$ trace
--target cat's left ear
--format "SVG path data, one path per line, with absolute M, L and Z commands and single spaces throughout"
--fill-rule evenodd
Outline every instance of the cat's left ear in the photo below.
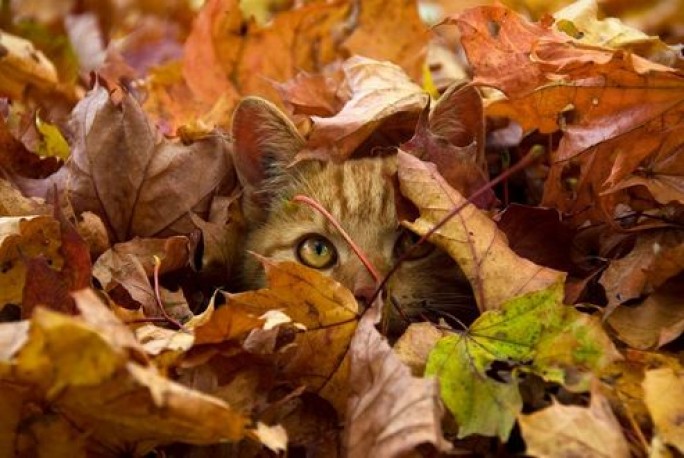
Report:
M 273 104 L 259 97 L 246 97 L 240 101 L 234 113 L 232 123 L 232 134 L 234 141 L 234 163 L 241 182 L 247 188 L 259 189 L 262 185 L 274 172 L 290 163 L 302 148 L 304 144 L 304 140 L 290 120 Z

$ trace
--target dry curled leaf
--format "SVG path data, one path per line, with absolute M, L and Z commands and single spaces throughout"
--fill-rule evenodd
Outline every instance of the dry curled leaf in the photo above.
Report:
M 414 377 L 409 369 L 394 354 L 387 342 L 374 327 L 374 314 L 368 310 L 361 319 L 350 346 L 351 369 L 349 379 L 351 390 L 347 412 L 345 440 L 346 456 L 353 457 L 378 456 L 403 456 L 412 452 L 420 444 L 430 444 L 437 450 L 445 450 L 449 448 L 442 434 L 441 421 L 443 409 L 439 399 L 439 389 L 436 379 Z
M 268 288 L 228 296 L 226 307 L 236 306 L 258 316 L 270 310 L 281 310 L 305 328 L 297 333 L 293 343 L 278 356 L 282 372 L 292 381 L 305 385 L 325 398 L 340 412 L 344 413 L 348 395 L 349 345 L 358 323 L 358 305 L 352 293 L 334 280 L 300 264 L 292 262 L 274 262 L 262 258 L 268 281 Z
M 458 263 L 473 287 L 476 300 L 481 311 L 497 309 L 505 300 L 529 292 L 543 289 L 564 278 L 563 273 L 537 265 L 519 256 L 509 248 L 505 237 L 490 218 L 471 204 L 466 204 L 462 210 L 430 237 L 431 241 L 449 253 Z M 466 199 L 447 184 L 432 165 L 400 151 L 398 166 L 401 192 L 417 206 L 421 214 L 417 220 L 405 224 L 413 231 L 422 235 L 426 233 L 454 208 L 466 203 Z
M 331 117 L 312 116 L 313 127 L 305 149 L 297 156 L 302 159 L 307 158 L 328 159 L 340 161 L 350 157 L 360 145 L 377 130 L 400 130 L 408 125 L 411 130 L 419 114 L 426 105 L 429 97 L 419 86 L 412 82 L 400 67 L 389 62 L 381 62 L 357 56 L 346 60 L 343 65 L 346 82 L 350 89 L 351 97 L 337 114 Z
M 72 156 L 66 167 L 68 173 L 59 184 L 66 191 L 77 212 L 90 211 L 101 217 L 114 242 L 125 241 L 137 235 L 147 237 L 191 232 L 194 227 L 190 217 L 190 211 L 206 217 L 212 195 L 224 186 L 231 189 L 234 184 L 233 171 L 226 139 L 219 135 L 206 136 L 187 145 L 167 140 L 160 140 L 140 107 L 131 95 L 116 89 L 110 93 L 105 87 L 98 85 L 74 109 L 71 122 L 75 133 Z
M 610 457 L 627 458 L 631 456 L 628 444 L 622 433 L 620 425 L 613 414 L 606 398 L 602 396 L 599 390 L 593 390 L 590 407 L 566 406 L 554 401 L 550 407 L 528 415 L 520 415 L 518 419 L 526 446 L 526 453 L 534 456 L 555 457 L 579 456 Z

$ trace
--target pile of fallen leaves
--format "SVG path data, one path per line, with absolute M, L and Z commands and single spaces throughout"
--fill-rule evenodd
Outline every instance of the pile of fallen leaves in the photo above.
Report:
M 684 65 L 679 45 L 684 21 L 681 2 L 660 2 L 654 18 L 648 2 L 602 2 L 604 11 L 625 19 L 600 18 L 595 2 L 581 0 L 551 14 L 532 1 L 495 5 L 367 0 L 320 2 L 210 0 L 206 2 L 38 1 L 2 3 L 0 19 L 0 456 L 139 456 L 152 452 L 174 456 L 263 456 L 268 450 L 315 456 L 396 456 L 447 453 L 552 456 L 675 456 L 684 453 Z M 412 210 L 403 225 L 450 253 L 470 281 L 480 316 L 466 327 L 455 313 L 436 322 L 416 322 L 390 342 L 380 332 L 381 299 L 365 311 L 350 291 L 320 273 L 294 263 L 262 260 L 269 281 L 266 289 L 236 293 L 233 287 L 245 221 L 238 206 L 240 191 L 232 163 L 231 112 L 245 94 L 268 98 L 289 114 L 307 140 L 299 158 L 340 161 L 381 148 L 399 148 L 398 188 Z

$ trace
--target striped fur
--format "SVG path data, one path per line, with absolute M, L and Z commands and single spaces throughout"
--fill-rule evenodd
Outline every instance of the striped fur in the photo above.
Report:
M 307 205 L 293 203 L 291 199 L 297 194 L 313 198 L 332 214 L 359 247 L 365 252 L 376 269 L 383 275 L 397 262 L 395 245 L 401 232 L 395 201 L 396 155 L 351 159 L 341 163 L 304 161 L 288 166 L 303 143 L 295 128 L 277 108 L 262 99 L 248 97 L 237 107 L 233 122 L 233 134 L 235 138 L 235 163 L 244 188 L 242 203 L 248 226 L 246 249 L 274 259 L 295 261 L 298 242 L 307 234 L 319 234 L 330 240 L 337 250 L 338 260 L 326 273 L 359 296 L 375 287 L 375 282 L 357 257 L 329 221 Z M 474 310 L 470 288 L 457 265 L 446 253 L 436 249 L 423 258 L 404 262 L 391 279 L 388 290 L 392 299 L 402 311 L 390 313 L 392 329 L 402 328 L 402 315 L 411 319 L 424 316 L 466 319 L 472 318 Z M 245 256 L 241 268 L 243 287 L 252 289 L 265 286 L 264 270 L 253 256 Z

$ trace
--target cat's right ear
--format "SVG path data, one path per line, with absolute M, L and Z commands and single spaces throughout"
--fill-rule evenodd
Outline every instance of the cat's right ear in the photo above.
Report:
M 304 141 L 291 121 L 273 104 L 259 97 L 247 97 L 242 99 L 235 110 L 232 121 L 232 135 L 234 142 L 234 162 L 240 181 L 246 190 L 259 190 L 272 175 L 293 161 L 294 157 L 304 145 Z

